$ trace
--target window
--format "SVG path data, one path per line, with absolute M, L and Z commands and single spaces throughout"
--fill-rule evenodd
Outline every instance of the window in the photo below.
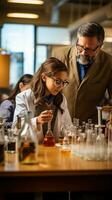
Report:
M 43 45 L 37 45 L 36 50 L 36 71 L 40 66 L 43 61 L 44 63 L 44 61 L 47 57 L 47 46 Z
M 37 39 L 38 43 L 43 44 L 58 44 L 62 45 L 60 44 L 66 45 L 70 44 L 70 39 L 69 30 L 66 28 L 58 28 L 54 27 L 56 28 L 52 27 L 54 28 L 50 27 L 37 27 Z
M 34 27 L 33 25 L 9 24 L 5 24 L 2 29 L 1 32 L 1 46 L 12 54 L 15 53 L 22 53 L 23 57 L 23 73 L 29 73 L 33 74 L 34 72 Z M 16 60 L 12 59 L 11 60 L 10 78 L 10 80 L 14 81 L 13 76 L 14 78 L 15 73 L 19 73 L 18 72 L 14 70 L 16 70 L 18 69 L 12 70 L 13 66 L 17 64 L 12 62 Z M 18 74 L 18 78 L 20 78 L 20 74 Z
M 38 69 L 40 67 L 41 63 L 45 61 L 45 59 L 51 55 L 52 48 L 55 46 L 69 45 L 70 43 L 70 37 L 69 30 L 66 28 L 47 27 L 37 27 L 36 32 L 36 69 Z

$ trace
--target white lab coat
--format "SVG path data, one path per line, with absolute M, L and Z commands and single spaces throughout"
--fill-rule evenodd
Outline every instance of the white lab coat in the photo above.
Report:
M 25 112 L 30 111 L 32 112 L 32 123 L 35 129 L 36 129 L 36 117 L 34 117 L 35 109 L 34 100 L 34 96 L 32 90 L 31 92 L 31 88 L 20 93 L 16 96 L 16 106 L 14 114 L 13 123 L 14 124 L 16 123 L 17 119 L 17 115 L 24 116 Z M 63 115 L 59 110 L 58 110 L 54 126 L 54 133 L 56 141 L 58 140 L 59 135 L 61 128 L 61 126 L 66 125 L 71 125 L 72 123 L 71 119 L 67 106 L 67 102 L 65 97 L 63 94 L 63 101 L 61 105 L 61 107 L 64 111 Z M 43 135 L 42 128 L 41 126 L 41 131 L 38 132 L 39 143 L 41 143 L 43 140 Z

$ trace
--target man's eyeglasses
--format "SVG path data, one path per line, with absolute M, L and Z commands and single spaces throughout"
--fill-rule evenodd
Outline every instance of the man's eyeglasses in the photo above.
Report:
M 54 77 L 49 77 L 52 78 L 56 87 L 65 87 L 69 85 L 69 81 L 67 80 L 63 81 L 62 79 L 57 79 Z
M 84 51 L 87 53 L 91 54 L 95 52 L 98 48 L 99 47 L 101 46 L 99 45 L 97 45 L 97 47 L 93 49 L 87 48 L 83 47 L 85 46 L 80 45 L 77 43 L 76 42 L 76 47 L 77 49 L 80 53 Z

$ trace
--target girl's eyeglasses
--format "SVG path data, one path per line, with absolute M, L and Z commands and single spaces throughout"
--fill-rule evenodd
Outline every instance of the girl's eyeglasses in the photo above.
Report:
M 51 77 L 49 78 L 53 79 L 54 83 L 56 87 L 65 87 L 69 85 L 69 81 L 68 80 L 64 80 L 64 81 L 61 79 L 56 79 L 55 77 Z

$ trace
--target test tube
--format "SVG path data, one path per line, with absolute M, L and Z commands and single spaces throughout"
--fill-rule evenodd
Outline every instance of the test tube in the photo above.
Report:
M 98 125 L 101 126 L 101 113 L 102 107 L 97 106 L 99 107 L 97 107 L 98 113 Z

